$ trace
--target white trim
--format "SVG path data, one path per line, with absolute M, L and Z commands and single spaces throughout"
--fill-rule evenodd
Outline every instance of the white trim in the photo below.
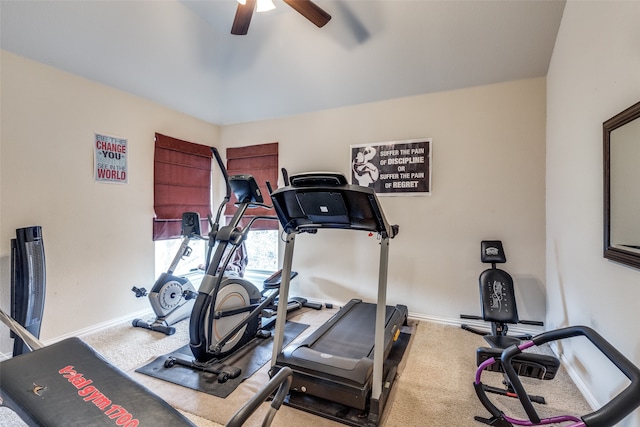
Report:
M 133 319 L 142 318 L 154 317 L 154 312 L 150 309 L 145 309 L 140 311 L 91 326 L 83 329 L 68 333 L 50 340 L 44 341 L 44 345 L 49 345 L 67 338 L 74 337 L 78 337 L 82 338 L 128 321 L 131 322 Z
M 418 313 L 413 313 L 409 312 L 409 317 L 417 320 L 421 320 L 454 326 L 460 326 L 464 324 L 468 325 L 476 329 L 482 330 L 486 330 L 487 333 L 491 333 L 490 324 L 487 322 L 475 320 L 450 318 L 426 315 Z M 509 331 L 519 335 L 529 334 L 530 335 L 536 335 L 544 331 L 542 328 L 536 329 L 524 326 L 515 326 L 509 325 Z
M 65 334 L 49 340 L 43 341 L 43 345 L 47 346 L 71 337 L 85 337 L 92 334 L 128 321 L 130 322 L 134 319 L 139 318 L 153 317 L 153 311 L 150 309 L 146 309 L 124 316 L 86 328 Z M 0 361 L 6 360 L 13 357 L 12 351 L 11 353 L 0 353 Z
M 559 354 L 558 349 L 557 342 L 553 342 L 549 344 L 554 353 L 561 361 L 562 366 L 564 366 L 568 374 L 582 395 L 590 406 L 592 410 L 596 410 L 603 406 L 598 401 L 593 394 L 584 381 L 583 377 L 575 367 L 569 361 L 564 354 Z

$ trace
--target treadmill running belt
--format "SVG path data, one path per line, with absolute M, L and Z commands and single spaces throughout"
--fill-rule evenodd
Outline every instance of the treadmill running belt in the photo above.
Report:
M 369 402 L 368 397 L 371 391 L 373 370 L 373 355 L 375 343 L 375 325 L 377 305 L 356 299 L 352 299 L 331 318 L 302 342 L 293 348 L 288 347 L 278 355 L 274 368 L 279 369 L 285 366 L 290 367 L 294 372 L 290 391 L 298 392 L 343 404 L 349 407 L 364 410 Z M 386 306 L 383 355 L 385 360 L 401 328 L 406 322 L 408 311 L 406 305 Z M 383 370 L 383 378 L 387 375 L 387 366 Z
M 331 354 L 335 356 L 357 359 L 364 357 L 373 357 L 373 352 L 375 337 L 375 331 L 376 305 L 367 303 L 359 303 L 354 305 L 347 313 L 317 340 L 313 344 L 313 349 L 319 352 L 324 353 Z M 387 305 L 385 324 L 388 322 L 396 308 Z

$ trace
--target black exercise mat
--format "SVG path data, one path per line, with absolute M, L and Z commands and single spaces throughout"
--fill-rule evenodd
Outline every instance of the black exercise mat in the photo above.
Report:
M 177 364 L 170 368 L 165 368 L 164 363 L 168 357 L 177 354 L 193 358 L 192 353 L 188 345 L 168 354 L 159 357 L 150 363 L 135 371 L 144 374 L 195 390 L 219 397 L 225 398 L 236 389 L 239 384 L 258 370 L 266 363 L 272 359 L 273 337 L 265 339 L 256 338 L 238 351 L 222 361 L 223 364 L 239 368 L 243 371 L 240 376 L 234 379 L 230 379 L 223 383 L 218 383 L 216 374 L 194 370 Z M 284 340 L 283 346 L 287 345 L 308 327 L 308 325 L 287 321 L 285 325 Z

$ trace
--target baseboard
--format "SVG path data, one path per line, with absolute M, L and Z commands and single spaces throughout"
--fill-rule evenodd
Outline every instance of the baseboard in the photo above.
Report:
M 47 346 L 71 337 L 79 337 L 81 338 L 127 321 L 131 321 L 136 318 L 147 318 L 153 316 L 153 311 L 150 309 L 146 309 L 135 313 L 123 316 L 79 330 L 62 335 L 55 338 L 43 341 L 43 345 Z M 13 352 L 9 353 L 0 353 L 0 361 L 13 357 Z
M 486 331 L 487 333 L 491 333 L 491 327 L 489 323 L 482 321 L 465 319 L 434 316 L 410 312 L 409 317 L 413 319 L 426 321 L 453 326 L 469 325 L 475 329 Z M 518 325 L 509 325 L 509 331 L 515 335 L 536 335 L 544 331 L 542 327 L 530 327 Z
M 140 318 L 146 319 L 147 318 L 153 317 L 153 311 L 150 309 L 146 309 L 137 312 L 116 318 L 82 329 L 57 337 L 55 339 L 44 341 L 44 345 L 49 345 L 67 338 L 74 337 L 78 337 L 82 338 L 128 321 L 132 321 L 133 319 Z
M 596 410 L 602 406 L 597 400 L 585 382 L 583 378 L 566 357 L 564 354 L 560 354 L 558 350 L 557 342 L 551 342 L 550 346 L 555 355 L 560 359 L 562 367 L 564 366 L 568 374 L 582 395 L 590 406 L 592 410 Z
M 489 334 L 491 331 L 490 323 L 479 320 L 474 320 L 427 315 L 421 313 L 409 312 L 408 316 L 412 319 L 459 327 L 464 324 L 468 325 L 479 330 L 484 330 Z M 545 330 L 541 327 L 537 327 L 533 326 L 529 327 L 521 325 L 510 325 L 509 330 L 515 335 L 537 335 Z M 317 299 L 309 298 L 308 302 L 318 303 L 323 305 L 330 304 L 337 308 L 344 306 L 347 302 L 333 302 Z

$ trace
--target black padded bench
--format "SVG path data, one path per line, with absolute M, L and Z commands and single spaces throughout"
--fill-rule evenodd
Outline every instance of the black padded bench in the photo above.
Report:
M 148 389 L 136 382 L 121 370 L 110 363 L 83 341 L 74 337 L 10 359 L 0 362 L 0 396 L 3 405 L 13 410 L 30 426 L 63 426 L 67 427 L 106 426 L 134 427 L 139 426 L 195 426 L 189 420 Z

